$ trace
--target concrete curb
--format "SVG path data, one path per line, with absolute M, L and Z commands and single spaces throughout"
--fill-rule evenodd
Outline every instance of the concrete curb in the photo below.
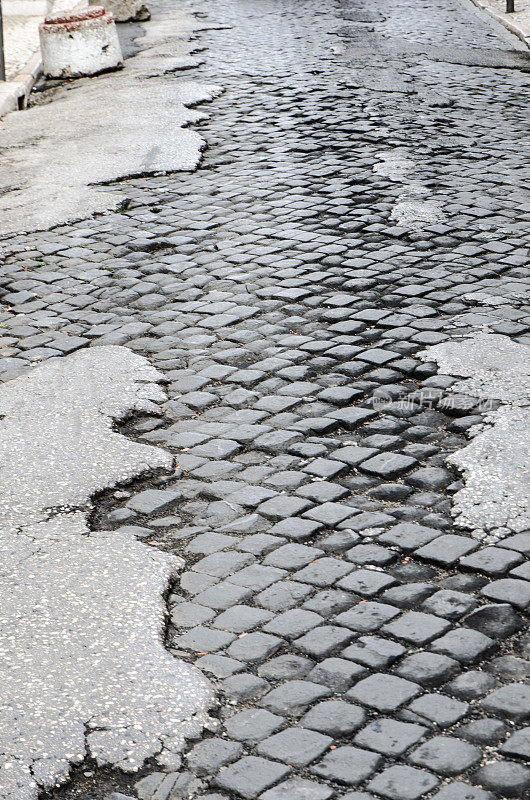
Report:
M 470 0 L 474 5 L 488 14 L 519 38 L 530 48 L 530 28 L 524 28 L 512 22 L 506 14 L 499 13 L 481 0 Z
M 31 58 L 27 64 L 11 80 L 4 82 L 0 82 L 0 118 L 11 111 L 20 110 L 26 107 L 27 99 L 35 83 L 41 74 L 41 62 L 40 53 L 36 52 Z

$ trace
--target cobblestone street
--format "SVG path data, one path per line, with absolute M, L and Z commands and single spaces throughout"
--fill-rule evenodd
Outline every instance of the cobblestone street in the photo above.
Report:
M 133 533 L 142 543 L 185 559 L 184 569 L 167 590 L 166 646 L 172 655 L 198 668 L 212 682 L 217 703 L 202 733 L 188 740 L 181 755 L 150 757 L 139 773 L 125 773 L 87 757 L 63 787 L 39 793 L 42 800 L 258 800 L 500 800 L 530 797 L 530 649 L 530 516 L 525 502 L 500 503 L 493 467 L 478 479 L 485 497 L 473 496 L 454 460 L 487 415 L 507 405 L 505 395 L 453 388 L 475 371 L 444 370 L 445 344 L 478 340 L 476 365 L 491 347 L 503 356 L 511 388 L 522 375 L 520 419 L 528 412 L 528 393 L 530 198 L 528 188 L 530 55 L 522 43 L 471 5 L 459 0 L 296 0 L 204 0 L 191 44 L 203 62 L 184 77 L 221 86 L 225 92 L 200 108 L 208 117 L 194 126 L 208 143 L 197 171 L 131 178 L 119 184 L 125 208 L 46 231 L 6 238 L 1 276 L 1 379 L 16 379 L 30 364 L 97 345 L 122 345 L 146 357 L 166 379 L 168 398 L 155 416 L 138 412 L 118 427 L 128 438 L 172 452 L 176 469 L 155 471 L 97 495 L 91 529 Z M 515 459 L 524 430 L 511 428 L 499 452 Z

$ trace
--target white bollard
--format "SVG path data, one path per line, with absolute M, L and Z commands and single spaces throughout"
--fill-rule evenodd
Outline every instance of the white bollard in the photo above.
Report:
M 46 18 L 39 26 L 39 31 L 44 75 L 49 78 L 71 78 L 92 75 L 123 66 L 123 59 L 113 16 L 99 5 L 74 12 L 65 11 Z
M 143 0 L 104 0 L 105 9 L 112 14 L 116 22 L 137 21 L 145 21 L 151 18 L 150 12 Z M 101 0 L 89 0 L 89 5 L 91 6 L 101 2 Z

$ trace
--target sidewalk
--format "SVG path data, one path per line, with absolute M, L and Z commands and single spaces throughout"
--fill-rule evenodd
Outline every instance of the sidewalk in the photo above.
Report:
M 490 14 L 497 20 L 514 33 L 530 48 L 530 4 L 529 0 L 516 0 L 515 5 L 515 11 L 512 13 L 506 13 L 506 0 L 472 0 L 473 3 Z

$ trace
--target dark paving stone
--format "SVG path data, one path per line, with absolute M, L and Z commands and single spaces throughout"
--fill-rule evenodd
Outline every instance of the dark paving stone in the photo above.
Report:
M 497 604 L 482 607 L 476 610 L 467 616 L 465 622 L 466 626 L 470 627 L 492 638 L 503 639 L 510 636 L 522 627 L 523 623 L 520 617 L 509 604 Z

